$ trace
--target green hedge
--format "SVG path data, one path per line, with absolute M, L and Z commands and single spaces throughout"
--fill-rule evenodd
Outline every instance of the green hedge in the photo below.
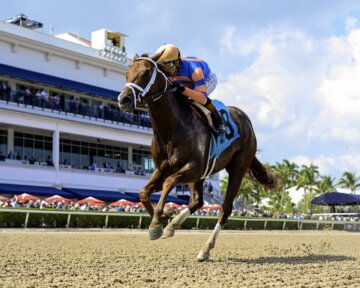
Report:
M 61 214 L 31 214 L 29 215 L 28 224 L 27 228 L 64 228 L 66 227 L 67 219 L 67 215 Z
M 7 212 L 4 212 L 0 213 L 0 228 L 19 228 L 24 227 L 24 226 L 26 215 L 25 213 L 15 213 Z
M 285 230 L 298 230 L 298 222 L 286 220 L 282 221 L 271 221 L 271 219 L 258 219 L 250 218 L 251 220 L 241 217 L 229 218 L 224 228 L 226 230 L 264 230 L 264 221 L 269 220 L 266 226 L 266 230 L 283 230 L 284 221 L 286 221 Z M 151 223 L 151 219 L 148 214 L 139 214 L 135 216 L 131 216 L 123 213 L 114 212 L 114 216 L 109 215 L 108 220 L 108 228 L 139 228 L 139 221 L 142 216 L 140 229 L 147 229 Z M 30 213 L 28 221 L 28 228 L 65 228 L 67 224 L 68 214 L 40 214 Z M 71 214 L 70 228 L 104 228 L 106 216 L 102 212 L 98 212 L 98 215 L 91 215 Z M 26 215 L 25 213 L 7 212 L 0 212 L 0 228 L 19 228 L 24 227 Z M 196 218 L 189 218 L 182 224 L 182 229 L 189 229 L 213 230 L 218 220 L 209 216 L 198 219 Z M 302 230 L 316 230 L 317 222 L 311 223 L 303 223 Z M 326 230 L 331 229 L 331 224 L 319 223 L 319 230 Z M 344 230 L 344 224 L 336 223 L 332 226 L 334 230 Z

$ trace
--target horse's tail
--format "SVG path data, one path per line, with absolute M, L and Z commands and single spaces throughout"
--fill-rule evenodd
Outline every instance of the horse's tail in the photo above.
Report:
M 252 163 L 251 164 L 249 171 L 250 178 L 258 182 L 262 185 L 267 189 L 273 190 L 274 189 L 278 186 L 279 182 L 279 180 L 278 176 L 262 165 L 262 163 L 255 157 Z

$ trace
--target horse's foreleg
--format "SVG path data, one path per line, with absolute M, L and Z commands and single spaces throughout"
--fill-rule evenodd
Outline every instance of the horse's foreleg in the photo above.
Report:
M 163 214 L 165 201 L 168 194 L 175 186 L 179 182 L 183 183 L 187 183 L 191 179 L 192 179 L 194 174 L 196 165 L 192 161 L 183 166 L 180 170 L 166 178 L 163 184 L 163 190 L 160 198 L 157 204 L 155 209 L 153 218 L 149 228 L 149 236 L 150 240 L 155 240 L 159 238 L 163 235 L 163 228 L 160 222 L 161 216 Z M 184 212 L 181 217 L 188 218 L 187 212 Z
M 180 212 L 165 228 L 164 231 L 162 238 L 163 239 L 169 238 L 174 236 L 176 227 L 177 228 L 180 228 L 181 224 L 191 215 L 189 208 L 186 208 Z
M 201 180 L 201 181 L 195 184 L 194 183 L 190 183 L 188 184 L 190 192 L 190 201 L 188 207 L 183 210 L 165 227 L 164 232 L 162 239 L 173 237 L 175 233 L 175 229 L 176 229 L 180 228 L 181 224 L 194 212 L 203 206 L 203 180 Z
M 151 217 L 153 217 L 154 213 L 154 209 L 151 203 L 150 198 L 150 197 L 153 192 L 160 191 L 162 190 L 162 186 L 164 181 L 164 179 L 159 169 L 156 169 L 153 173 L 151 177 L 145 187 L 142 188 L 139 193 L 139 197 L 144 206 L 147 210 Z

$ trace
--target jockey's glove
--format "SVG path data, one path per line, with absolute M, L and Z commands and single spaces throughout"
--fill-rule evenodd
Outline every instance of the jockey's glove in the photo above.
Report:
M 183 92 L 185 91 L 185 87 L 182 83 L 178 82 L 175 82 L 171 85 L 176 88 L 177 91 L 182 93 Z

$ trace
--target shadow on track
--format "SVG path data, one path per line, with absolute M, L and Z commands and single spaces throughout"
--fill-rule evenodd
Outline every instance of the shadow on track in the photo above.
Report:
M 256 264 L 264 265 L 273 264 L 286 264 L 299 265 L 315 263 L 326 262 L 333 262 L 352 261 L 356 261 L 355 257 L 344 256 L 338 255 L 308 255 L 304 256 L 300 256 L 280 257 L 262 257 L 251 259 L 246 259 L 228 258 L 228 261 L 233 263 Z

